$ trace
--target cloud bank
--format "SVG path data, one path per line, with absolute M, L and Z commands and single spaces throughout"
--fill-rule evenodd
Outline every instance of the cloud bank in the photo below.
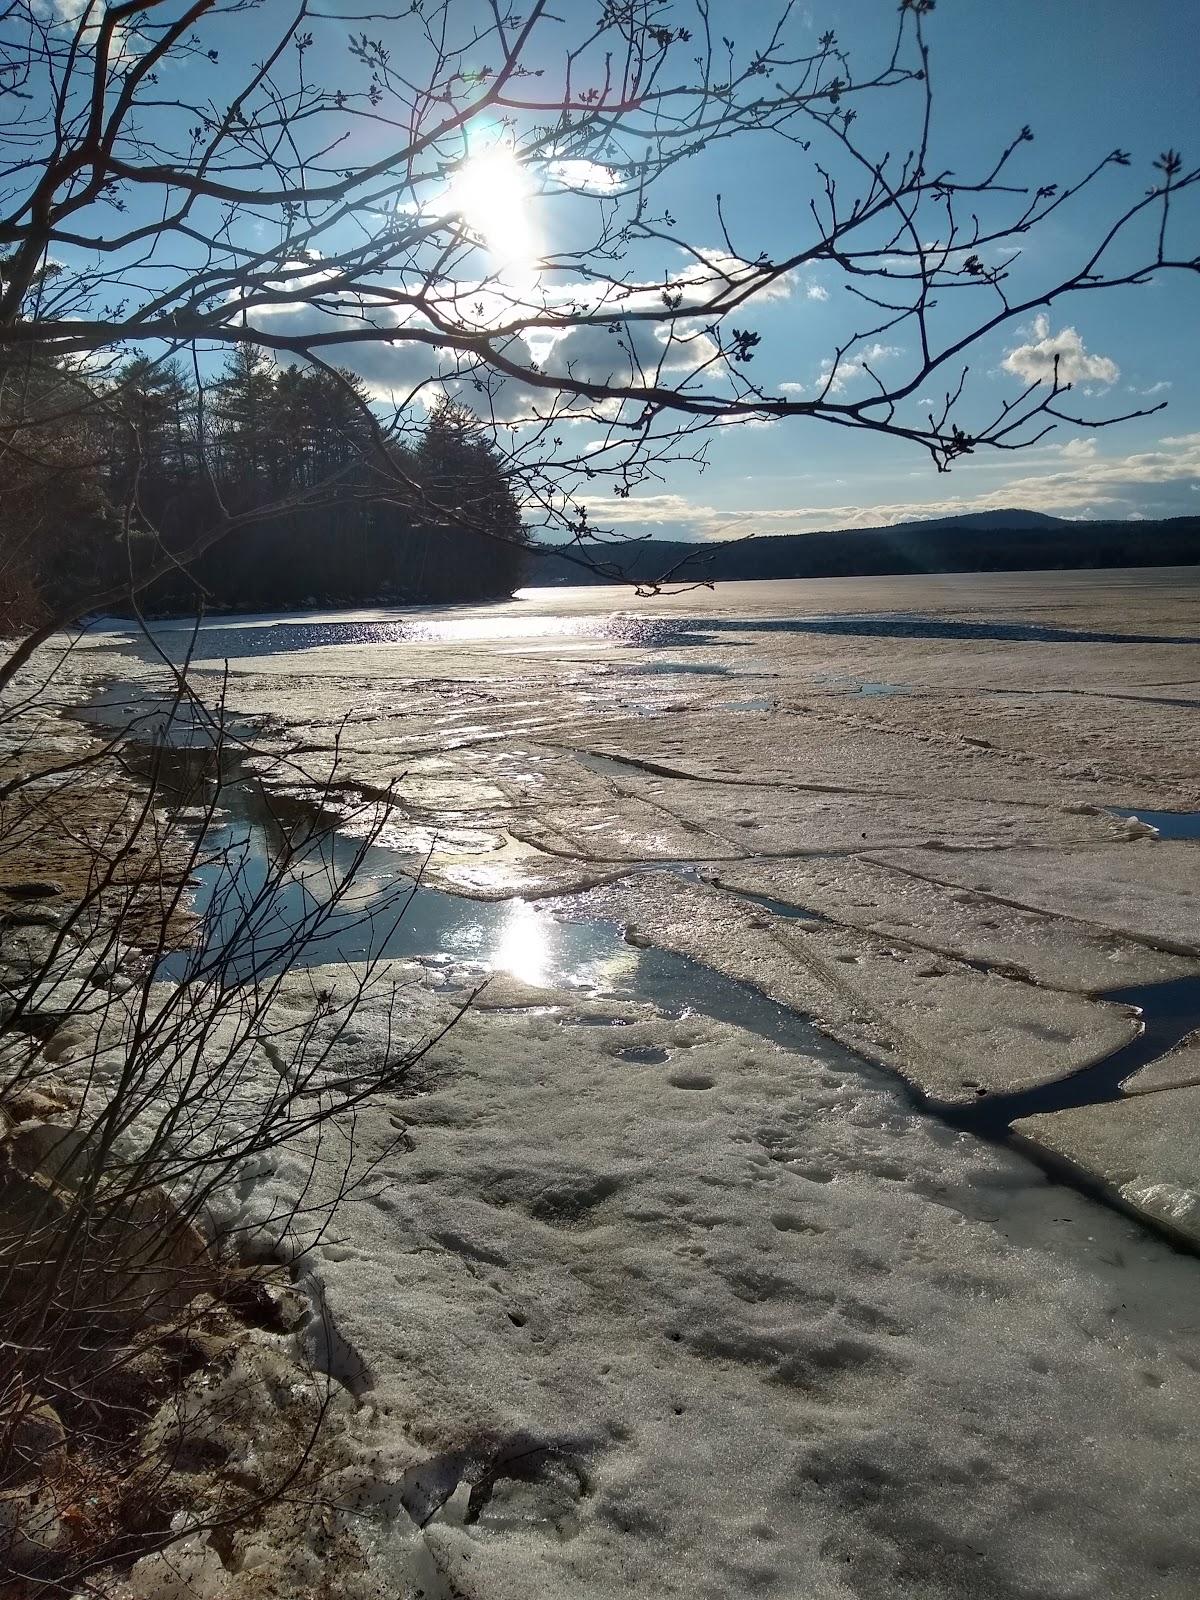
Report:
M 936 499 L 901 501 L 895 499 L 865 504 L 803 504 L 765 508 L 693 504 L 682 494 L 666 493 L 614 502 L 598 497 L 588 505 L 596 525 L 640 526 L 659 536 L 697 540 L 885 526 L 902 521 L 950 516 L 979 511 L 1021 508 L 1069 518 L 1128 520 L 1200 513 L 1200 432 L 1161 438 L 1153 449 L 1116 456 L 1100 457 L 1094 439 L 1078 439 L 1044 452 L 1046 471 L 1007 478 L 989 490 L 955 494 Z

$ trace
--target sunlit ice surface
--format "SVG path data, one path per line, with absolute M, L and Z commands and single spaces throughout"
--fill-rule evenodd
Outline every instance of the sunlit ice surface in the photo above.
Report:
M 390 958 L 422 960 L 453 989 L 480 988 L 491 978 L 508 977 L 527 987 L 648 1001 L 673 1017 L 697 1011 L 727 1019 L 783 1044 L 828 1055 L 840 1051 L 806 1022 L 753 990 L 669 952 L 636 948 L 622 938 L 620 923 L 602 918 L 568 919 L 527 900 L 479 902 L 421 885 L 406 872 L 407 862 L 396 852 L 356 841 L 338 829 L 316 831 L 291 871 L 279 871 L 278 856 L 283 843 L 277 818 L 249 783 L 235 783 L 225 792 L 230 820 L 209 831 L 211 855 L 198 870 L 194 908 L 201 918 L 200 943 L 168 954 L 155 968 L 158 978 L 179 981 L 216 972 L 257 979 L 293 967 Z
M 153 656 L 162 650 L 178 661 L 187 656 L 194 663 L 216 660 L 278 655 L 292 651 L 341 646 L 399 646 L 410 643 L 523 647 L 592 649 L 607 643 L 643 648 L 700 643 L 705 632 L 683 619 L 619 611 L 591 615 L 539 614 L 510 609 L 445 612 L 432 608 L 382 615 L 378 611 L 335 615 L 291 614 L 275 618 L 211 617 L 198 629 L 171 622 L 151 624 L 151 641 L 141 641 L 127 624 L 111 630 Z

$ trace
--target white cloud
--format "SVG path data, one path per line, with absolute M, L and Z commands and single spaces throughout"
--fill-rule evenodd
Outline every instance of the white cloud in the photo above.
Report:
M 671 283 L 684 291 L 683 306 L 707 303 L 717 294 L 736 292 L 755 285 L 765 270 L 762 264 L 746 260 L 721 249 L 705 248 L 697 251 L 699 259 L 671 275 Z M 794 273 L 784 273 L 777 277 L 767 278 L 748 295 L 746 299 L 761 303 L 790 299 L 794 284 Z
M 428 330 L 426 324 L 386 306 L 365 306 L 359 316 L 340 314 L 320 315 L 303 302 L 292 301 L 270 308 L 258 308 L 253 319 L 267 334 L 300 339 L 314 333 L 348 335 L 346 343 L 324 345 L 318 352 L 325 360 L 353 372 L 363 380 L 372 399 L 386 406 L 404 401 L 417 389 L 426 404 L 444 391 L 465 402 L 480 415 L 505 422 L 528 419 L 536 394 L 529 386 L 496 373 L 472 353 L 459 354 L 448 346 L 436 346 L 412 335 Z M 498 342 L 495 348 L 517 365 L 528 366 L 533 358 L 527 342 L 517 336 Z M 280 364 L 303 358 L 284 349 L 275 353 Z M 379 332 L 378 338 L 355 339 L 351 336 L 373 329 Z M 552 403 L 547 395 L 544 408 Z
M 869 366 L 872 371 L 880 364 L 902 354 L 900 347 L 875 342 L 850 355 L 843 357 L 835 369 L 832 361 L 827 361 L 822 367 L 818 380 L 819 387 L 834 395 L 842 393 L 851 381 L 865 372 Z
M 611 193 L 621 186 L 622 178 L 613 168 L 584 159 L 565 159 L 551 162 L 546 170 L 549 177 L 570 190 L 594 193 Z
M 34 0 L 33 10 L 52 25 L 75 31 L 83 24 L 81 43 L 85 49 L 93 48 L 106 14 L 107 7 L 90 3 L 90 0 Z M 135 20 L 130 22 L 118 21 L 113 28 L 108 54 L 108 62 L 112 69 L 131 64 L 145 45 L 138 36 L 138 26 Z
M 1073 326 L 1051 335 L 1048 316 L 1041 314 L 1035 318 L 1030 341 L 1008 352 L 1002 362 L 1003 369 L 1030 384 L 1053 381 L 1056 358 L 1059 384 L 1073 384 L 1084 379 L 1110 386 L 1119 376 L 1119 368 L 1113 359 L 1088 352 L 1078 331 Z
M 721 512 L 709 506 L 697 505 L 679 493 L 660 493 L 630 499 L 590 497 L 584 501 L 596 526 L 632 523 L 641 526 L 660 527 L 666 524 L 681 524 L 691 529 L 693 537 L 716 537 L 715 533 L 698 531 L 727 524 L 731 518 L 745 514 Z
M 810 283 L 806 286 L 805 293 L 806 298 L 812 301 L 823 302 L 829 300 L 829 290 L 819 283 Z
M 535 361 L 544 372 L 596 383 L 621 383 L 680 379 L 698 371 L 719 354 L 716 343 L 689 311 L 743 290 L 755 301 L 782 301 L 794 292 L 790 275 L 760 283 L 764 267 L 721 250 L 703 249 L 684 266 L 632 287 L 601 281 L 551 281 L 536 275 L 532 281 L 508 284 L 495 277 L 476 281 L 450 280 L 429 287 L 429 302 L 439 324 L 472 337 L 495 327 L 545 315 L 562 320 L 566 327 L 544 326 L 513 342 L 514 360 Z M 388 335 L 377 344 L 347 345 L 333 354 L 366 379 L 375 395 L 383 399 L 430 373 L 453 380 L 471 360 L 404 338 L 405 328 L 429 330 L 429 323 L 414 310 L 388 304 L 386 294 L 366 295 L 338 289 L 339 270 L 316 258 L 286 261 L 266 290 L 281 297 L 274 303 L 253 308 L 253 321 L 278 333 L 381 328 Z M 570 325 L 576 315 L 597 319 L 585 325 Z M 629 315 L 650 312 L 650 320 L 628 321 Z M 527 386 L 508 379 L 509 395 Z M 578 161 L 556 165 L 593 166 Z
M 34 9 L 37 14 L 52 21 L 74 26 L 82 19 L 88 7 L 88 0 L 35 0 Z M 103 13 L 88 25 L 92 32 L 96 32 Z
M 1172 388 L 1172 382 L 1168 380 L 1159 380 L 1147 386 L 1142 387 L 1132 384 L 1127 386 L 1130 393 L 1143 397 L 1152 397 L 1164 393 Z
M 1094 460 L 1098 453 L 1098 443 L 1095 437 L 1088 437 L 1071 439 L 1059 447 L 1059 453 L 1062 458 L 1071 461 L 1087 461 Z
M 546 371 L 594 383 L 654 383 L 661 374 L 691 373 L 717 355 L 717 347 L 707 333 L 686 324 L 675 324 L 671 340 L 652 324 L 638 322 L 609 325 L 587 325 L 572 329 L 558 339 L 542 363 Z

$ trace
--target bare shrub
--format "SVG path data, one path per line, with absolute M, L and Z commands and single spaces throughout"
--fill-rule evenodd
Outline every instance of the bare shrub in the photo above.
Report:
M 399 1093 L 432 1041 L 418 1036 L 405 983 L 379 954 L 414 890 L 411 882 L 355 908 L 356 869 L 387 823 L 388 807 L 372 800 L 352 860 L 335 864 L 319 809 L 278 811 L 259 778 L 261 804 L 274 820 L 274 852 L 248 873 L 245 837 L 212 845 L 224 790 L 244 753 L 180 681 L 175 697 L 155 711 L 152 742 L 118 747 L 108 740 L 56 781 L 51 802 L 61 816 L 101 772 L 111 787 L 118 758 L 139 768 L 94 837 L 81 826 L 75 891 L 8 879 L 0 1074 L 0 1317 L 0 1501 L 8 1518 L 3 1557 L 11 1575 L 58 1584 L 177 1541 L 181 1472 L 219 1465 L 248 1402 L 242 1380 L 192 1391 L 193 1373 L 234 1358 L 230 1309 L 253 1321 L 273 1317 L 279 1265 L 303 1274 L 303 1254 L 371 1172 L 355 1155 L 354 1113 L 365 1101 Z M 354 1393 L 359 1376 L 329 1326 L 315 1280 L 307 1344 L 317 1361 L 295 1434 L 270 1483 L 226 1484 L 207 1520 L 242 1523 L 303 1471 L 335 1387 Z M 360 926 L 367 959 L 330 979 L 303 983 L 297 965 L 312 958 L 335 917 Z M 348 1065 L 341 1038 L 367 997 L 384 1030 L 368 1057 Z M 293 1147 L 299 1177 L 250 1206 L 255 1177 Z M 215 880 L 201 920 L 185 910 L 196 872 Z M 41 779 L 8 782 L 8 807 Z M 308 885 L 297 909 L 295 882 Z

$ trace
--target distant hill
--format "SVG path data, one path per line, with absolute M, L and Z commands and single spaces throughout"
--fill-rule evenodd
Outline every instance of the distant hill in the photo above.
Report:
M 1200 564 L 1200 517 L 1183 517 L 1160 521 L 1069 521 L 1029 510 L 977 512 L 953 518 L 906 522 L 887 527 L 760 537 L 752 540 L 712 543 L 640 539 L 616 544 L 588 542 L 570 550 L 584 565 L 565 559 L 552 545 L 535 546 L 528 556 L 526 584 L 559 586 L 612 582 L 656 582 L 669 573 L 672 581 L 737 580 L 995 570 L 1038 570 Z
M 1069 528 L 1079 525 L 1071 520 L 1043 513 L 1020 509 L 1004 509 L 963 514 L 946 518 L 922 519 L 862 531 L 879 533 L 894 532 L 898 529 L 929 531 L 961 530 L 996 531 L 1031 531 Z

